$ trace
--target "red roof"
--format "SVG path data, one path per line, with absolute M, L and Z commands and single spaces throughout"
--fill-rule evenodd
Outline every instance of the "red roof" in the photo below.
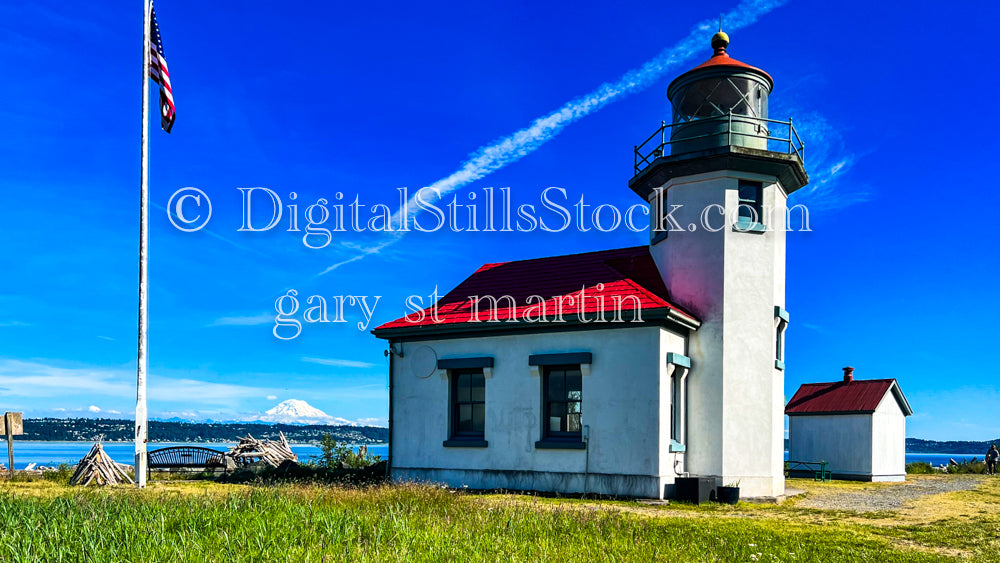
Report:
M 423 310 L 424 314 L 410 313 L 411 320 L 403 317 L 377 327 L 374 332 L 404 328 L 410 329 L 446 325 L 458 329 L 464 324 L 471 330 L 481 329 L 495 312 L 497 320 L 538 318 L 541 309 L 538 298 L 527 301 L 532 296 L 540 296 L 543 301 L 546 318 L 554 318 L 561 299 L 563 316 L 568 321 L 575 320 L 581 310 L 580 293 L 584 288 L 583 312 L 592 317 L 601 311 L 610 322 L 614 317 L 616 308 L 626 312 L 638 309 L 644 312 L 653 310 L 672 311 L 681 317 L 697 322 L 695 318 L 669 302 L 668 293 L 646 245 L 628 248 L 483 265 L 468 278 L 437 302 L 437 322 L 431 315 L 433 306 Z M 509 302 L 504 296 L 513 298 L 515 306 L 512 317 Z M 494 308 L 486 295 L 501 300 Z M 472 306 L 477 296 L 480 300 L 477 315 Z
M 711 58 L 687 72 L 702 69 L 716 67 L 733 67 L 751 70 L 758 72 L 764 75 L 773 83 L 771 76 L 764 70 L 742 62 L 731 57 L 724 50 L 723 52 L 714 54 Z
M 764 76 L 773 88 L 773 79 L 766 71 L 742 62 L 731 57 L 727 51 L 728 41 L 728 37 L 720 32 L 713 37 L 712 46 L 714 50 L 714 54 L 706 61 L 679 76 L 673 80 L 668 88 L 668 93 L 673 91 L 674 84 L 676 84 L 684 78 L 705 69 L 726 68 L 734 68 L 756 72 Z
M 802 385 L 785 407 L 785 415 L 792 415 L 842 413 L 870 413 L 875 411 L 887 393 L 892 391 L 904 414 L 909 416 L 912 412 L 895 379 L 874 379 L 868 380 L 839 381 L 830 383 L 814 383 Z

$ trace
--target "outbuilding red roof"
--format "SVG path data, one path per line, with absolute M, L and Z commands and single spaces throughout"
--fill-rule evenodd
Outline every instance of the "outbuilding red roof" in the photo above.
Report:
M 802 385 L 785 407 L 785 415 L 849 413 L 871 413 L 875 411 L 887 393 L 892 392 L 904 414 L 910 416 L 912 412 L 895 379 L 874 379 L 866 380 L 839 381 L 830 383 L 814 383 Z
M 492 318 L 503 321 L 537 319 L 542 312 L 548 318 L 553 318 L 561 302 L 563 316 L 568 323 L 576 320 L 582 310 L 586 318 L 594 318 L 601 312 L 608 321 L 615 319 L 615 312 L 620 310 L 627 321 L 636 308 L 643 313 L 655 311 L 671 312 L 674 316 L 698 324 L 695 318 L 669 302 L 668 293 L 646 245 L 635 247 L 500 263 L 486 264 L 438 301 L 436 319 L 431 306 L 421 314 L 414 312 L 374 329 L 375 334 L 396 329 L 432 328 L 447 325 L 457 330 L 468 324 L 469 330 L 482 329 L 484 324 Z M 513 312 L 505 296 L 509 296 L 514 302 Z M 494 307 L 486 295 L 499 300 Z M 478 307 L 473 307 L 478 297 Z

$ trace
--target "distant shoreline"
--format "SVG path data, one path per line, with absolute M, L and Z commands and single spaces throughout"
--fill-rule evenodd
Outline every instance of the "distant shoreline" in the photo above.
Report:
M 223 423 L 159 421 L 154 419 L 149 422 L 149 441 L 200 444 L 225 443 L 235 442 L 248 434 L 260 439 L 278 439 L 282 434 L 290 443 L 309 444 L 317 443 L 328 435 L 339 443 L 350 443 L 355 444 L 388 442 L 388 428 L 369 426 L 339 426 L 278 423 L 274 424 L 254 423 Z M 69 419 L 39 418 L 24 420 L 24 433 L 21 439 L 45 442 L 92 442 L 100 438 L 107 443 L 119 443 L 132 442 L 135 434 L 134 421 L 119 419 L 100 419 L 78 418 Z
M 239 438 L 232 440 L 203 441 L 167 440 L 151 440 L 146 444 L 204 444 L 209 445 L 232 444 L 238 443 Z M 66 440 L 22 439 L 19 436 L 14 436 L 15 448 L 17 443 L 50 443 L 54 444 L 63 443 L 68 444 L 93 443 L 97 441 L 92 439 Z M 337 443 L 350 446 L 371 445 L 386 445 L 389 443 L 382 441 L 356 442 L 355 443 L 339 442 Z M 320 440 L 309 441 L 293 440 L 288 440 L 288 443 L 294 445 L 318 445 Z M 101 443 L 112 443 L 117 444 L 128 443 L 132 443 L 134 440 L 116 440 L 104 439 Z M 0 435 L 0 450 L 5 442 Z

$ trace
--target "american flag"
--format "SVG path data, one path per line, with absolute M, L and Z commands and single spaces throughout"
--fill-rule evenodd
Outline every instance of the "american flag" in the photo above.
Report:
M 160 86 L 159 97 L 159 102 L 161 113 L 161 126 L 164 131 L 170 132 L 176 116 L 172 90 L 167 63 L 164 56 L 161 38 L 154 10 L 151 2 L 150 39 L 150 51 L 149 55 L 150 77 Z

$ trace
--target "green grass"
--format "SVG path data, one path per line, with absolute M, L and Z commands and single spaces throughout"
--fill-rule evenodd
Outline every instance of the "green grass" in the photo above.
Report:
M 822 511 L 783 506 L 671 506 L 661 510 L 634 502 L 570 501 L 515 495 L 472 495 L 429 486 L 381 486 L 356 489 L 305 485 L 254 487 L 171 481 L 140 492 L 130 488 L 80 489 L 49 482 L 0 484 L 0 561 L 368 561 L 721 561 L 921 562 L 954 560 L 943 548 L 964 550 L 978 558 L 977 545 L 994 546 L 997 516 L 983 517 L 993 524 L 982 531 L 975 527 L 986 520 L 945 522 L 941 525 L 885 527 L 848 521 Z

